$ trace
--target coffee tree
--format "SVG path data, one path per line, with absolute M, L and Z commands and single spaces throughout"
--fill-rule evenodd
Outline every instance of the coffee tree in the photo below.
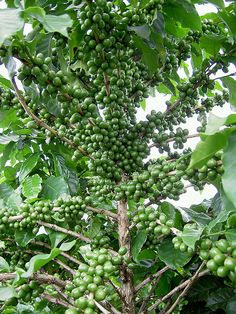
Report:
M 236 4 L 221 0 L 203 1 L 176 0 L 106 1 L 5 0 L 6 8 L 0 10 L 0 47 L 1 65 L 9 71 L 9 79 L 0 76 L 0 231 L 0 291 L 1 313 L 47 313 L 86 314 L 99 313 L 130 314 L 139 313 L 234 313 L 236 299 L 234 293 L 236 281 L 236 214 L 235 161 L 236 151 L 235 114 L 220 118 L 208 113 L 216 106 L 222 106 L 228 102 L 236 107 L 236 83 L 233 77 L 236 58 Z M 201 191 L 207 183 L 213 185 L 219 190 L 214 198 L 187 208 L 172 205 L 190 187 Z M 203 3 L 214 4 L 217 12 L 199 16 L 194 5 Z M 196 116 L 200 124 L 193 135 L 188 129 L 188 120 Z M 156 95 L 155 108 L 146 115 L 146 98 Z M 199 143 L 194 151 L 190 149 L 188 139 L 199 136 Z M 159 98 L 161 94 L 168 95 L 164 111 Z M 137 112 L 143 110 L 143 120 L 137 120 Z

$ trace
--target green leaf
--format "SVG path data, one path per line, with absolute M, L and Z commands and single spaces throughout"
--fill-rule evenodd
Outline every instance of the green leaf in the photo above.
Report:
M 193 221 L 197 223 L 202 226 L 204 226 L 210 222 L 211 218 L 207 214 L 200 212 L 197 211 L 190 208 L 186 208 L 182 207 L 178 209 L 181 213 L 183 217 L 184 221 Z M 201 206 L 200 204 L 199 206 Z
M 151 31 L 149 26 L 147 25 L 141 25 L 139 26 L 133 26 L 129 27 L 130 32 L 131 31 L 134 31 L 139 37 L 148 41 L 150 40 L 150 35 Z
M 223 133 L 224 132 L 219 133 L 221 132 L 211 135 L 207 135 L 204 141 L 199 142 L 196 147 L 193 153 L 192 154 L 190 163 L 189 168 L 201 168 L 216 152 L 225 147 L 227 140 L 228 135 Z
M 184 228 L 182 234 L 181 232 L 181 237 L 184 243 L 189 247 L 193 249 L 195 249 L 195 244 L 200 238 L 204 229 L 203 227 L 199 227 L 196 229 L 190 226 L 186 227 L 188 228 Z
M 222 9 L 224 9 L 224 0 L 209 0 L 207 1 Z
M 44 20 L 44 18 L 46 14 L 44 9 L 40 7 L 32 7 L 34 6 L 30 7 L 26 9 L 22 12 L 22 14 L 25 20 L 27 20 L 29 18 L 34 18 L 41 22 L 45 21 Z
M 164 7 L 164 11 L 169 18 L 172 18 L 173 22 L 173 29 L 175 26 L 176 21 L 179 21 L 182 25 L 184 27 L 188 27 L 195 30 L 201 30 L 201 21 L 199 16 L 193 4 L 190 3 L 190 1 L 184 0 L 168 0 L 165 5 Z
M 21 183 L 22 188 L 22 192 L 25 197 L 29 199 L 33 199 L 38 197 L 38 195 L 40 192 L 42 187 L 41 182 L 42 184 L 42 178 L 37 174 L 33 175 L 33 176 L 25 178 L 22 184 Z
M 236 304 L 236 296 L 233 296 L 228 302 L 226 308 L 226 312 L 224 313 L 229 314 L 235 314 Z
M 229 287 L 222 287 L 212 292 L 208 297 L 206 306 L 210 308 L 213 311 L 215 311 L 219 309 L 225 310 L 226 307 L 229 300 L 233 297 L 234 293 L 232 289 Z
M 71 61 L 74 57 L 75 53 L 77 50 L 81 42 L 82 41 L 85 34 L 85 30 L 81 30 L 81 28 L 79 24 L 75 29 L 74 28 L 70 34 L 68 43 L 69 47 L 70 55 L 70 59 Z
M 5 39 L 10 37 L 23 27 L 24 23 L 20 15 L 21 11 L 22 10 L 16 9 L 1 9 L 0 12 L 0 44 L 2 44 L 5 40 Z
M 0 256 L 0 273 L 8 272 L 10 271 L 10 267 L 8 263 L 4 258 Z
M 52 248 L 57 247 L 59 243 L 67 237 L 67 235 L 63 233 L 57 232 L 53 230 L 49 229 L 47 229 L 49 236 L 51 242 Z
M 227 89 L 228 87 L 230 98 L 229 100 L 231 105 L 235 107 L 236 107 L 236 80 L 235 80 L 231 77 L 223 77 L 225 78 L 221 78 L 221 80 L 223 84 Z
M 19 141 L 21 137 L 17 135 L 11 134 L 7 135 L 0 135 L 0 144 L 1 144 L 5 145 L 10 143 L 11 142 L 17 142 Z
M 63 178 L 61 177 L 50 176 L 50 177 L 45 180 L 43 184 L 43 190 L 42 192 L 43 194 L 47 199 L 54 200 L 60 197 L 61 196 L 70 195 L 68 186 Z
M 18 120 L 18 118 L 16 114 L 16 110 L 12 109 L 8 110 L 0 110 L 0 128 L 5 128 L 9 127 L 10 124 Z
M 235 142 L 236 138 L 236 134 L 232 134 L 229 138 L 227 147 L 224 151 L 223 158 L 224 173 L 222 176 L 222 183 L 224 191 L 227 197 L 232 204 L 236 207 L 236 157 L 235 159 L 236 153 L 236 147 Z
M 94 238 L 100 231 L 102 226 L 102 224 L 101 220 L 97 217 L 96 217 L 92 219 L 90 227 L 88 231 L 88 235 L 90 238 Z
M 158 67 L 158 52 L 152 48 L 140 38 L 138 36 L 134 36 L 133 38 L 135 46 L 142 52 L 142 59 L 144 63 L 148 66 L 150 72 L 152 73 L 156 72 L 156 71 Z
M 8 89 L 12 89 L 12 85 L 10 81 L 10 80 L 7 79 L 1 75 L 0 76 L 0 84 L 3 88 Z
M 227 231 L 225 231 L 225 236 L 228 241 L 236 241 L 236 229 L 227 229 Z
M 212 233 L 211 232 L 217 225 L 222 223 L 225 222 L 232 211 L 233 210 L 229 211 L 225 210 L 223 211 L 222 211 L 218 214 L 216 218 L 211 221 L 207 227 L 208 233 Z
M 39 158 L 39 154 L 35 153 L 28 157 L 26 161 L 22 163 L 19 173 L 19 180 L 22 181 L 23 181 L 26 176 L 35 168 L 38 162 Z
M 37 271 L 42 267 L 52 260 L 57 256 L 60 254 L 60 250 L 57 248 L 53 248 L 50 253 L 51 254 L 39 254 L 32 257 L 29 262 L 29 266 L 27 272 L 24 273 L 20 276 L 23 278 L 29 278 L 33 273 Z
M 15 210 L 19 210 L 18 209 L 22 203 L 22 200 L 19 194 L 16 193 L 13 188 L 5 183 L 1 183 L 3 184 L 0 184 L 0 198 L 4 200 L 5 205 L 10 206 L 8 207 Z
M 22 247 L 25 247 L 29 242 L 30 244 L 31 240 L 35 238 L 35 234 L 32 233 L 31 230 L 25 229 L 21 230 L 16 230 L 15 233 L 15 240 L 18 245 Z
M 162 202 L 158 210 L 160 210 L 166 215 L 168 219 L 170 219 L 174 221 L 174 224 L 176 228 L 180 228 L 182 224 L 182 218 L 180 213 L 179 212 L 172 204 L 165 201 L 163 202 Z
M 12 287 L 0 287 L 0 301 L 5 301 L 17 296 L 17 294 L 14 288 Z
M 42 23 L 44 28 L 49 32 L 58 32 L 65 36 L 66 37 L 68 37 L 67 27 L 68 28 L 72 27 L 72 21 L 69 15 L 65 14 L 57 16 L 55 15 L 46 15 L 43 20 Z
M 158 255 L 161 261 L 162 261 L 171 268 L 174 269 L 178 269 L 176 268 L 182 267 L 190 261 L 191 257 L 186 253 L 179 250 L 176 250 L 173 245 L 172 240 L 169 238 L 167 238 L 159 245 L 158 250 Z
M 224 21 L 227 26 L 234 36 L 236 36 L 236 18 L 235 9 L 234 12 L 228 12 L 225 10 L 223 10 L 219 12 L 219 16 L 221 17 L 222 21 Z
M 145 262 L 147 261 L 154 260 L 156 258 L 156 254 L 153 250 L 147 249 L 145 249 L 141 251 L 138 255 L 136 260 L 141 263 L 145 261 Z
M 62 251 L 67 251 L 71 250 L 72 247 L 76 244 L 76 240 L 75 240 L 68 242 L 64 242 L 60 245 L 59 250 Z
M 133 242 L 132 245 L 131 253 L 134 260 L 137 260 L 137 258 L 143 246 L 147 239 L 147 233 L 144 231 L 139 231 L 135 237 Z
M 16 174 L 17 173 L 17 169 L 14 168 L 9 166 L 5 166 L 4 169 L 4 175 L 7 180 L 11 181 L 15 180 Z
M 225 38 L 224 36 L 210 35 L 205 35 L 201 37 L 200 42 L 200 46 L 207 52 L 213 56 L 216 56 L 219 52 L 220 48 L 221 49 L 223 41 L 225 40 Z

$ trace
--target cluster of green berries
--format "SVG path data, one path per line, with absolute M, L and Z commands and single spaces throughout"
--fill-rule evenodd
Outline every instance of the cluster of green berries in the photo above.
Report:
M 63 221 L 65 219 L 74 223 L 76 222 L 79 223 L 84 222 L 81 219 L 86 211 L 86 204 L 80 196 L 73 197 L 69 197 L 65 199 L 60 198 L 52 202 L 48 200 L 41 201 L 37 201 L 32 204 L 24 203 L 16 212 L 11 209 L 2 208 L 0 212 L 0 222 L 1 220 L 0 229 L 6 231 L 7 225 L 11 228 L 22 230 L 26 228 L 33 228 L 33 232 L 37 234 L 38 230 L 37 223 L 39 220 L 47 222 L 51 222 L 55 220 Z M 11 217 L 18 215 L 20 219 L 11 219 Z
M 235 286 L 236 280 L 236 245 L 235 241 L 229 241 L 223 238 L 217 241 L 213 242 L 209 239 L 202 240 L 200 246 L 200 252 L 199 254 L 201 258 L 207 262 L 206 267 L 216 275 L 222 278 L 228 278 Z
M 117 276 L 119 271 L 118 267 L 122 262 L 122 258 L 120 255 L 116 256 L 112 256 L 105 247 L 91 251 L 88 251 L 85 255 L 86 263 L 81 264 L 73 277 L 72 284 L 68 284 L 66 287 L 67 292 L 75 301 L 75 305 L 82 313 L 89 314 L 97 313 L 95 309 L 95 301 L 99 302 L 105 300 L 109 295 L 109 290 L 107 286 L 106 281 L 113 276 Z
M 24 284 L 19 287 L 18 296 L 21 300 L 25 302 L 29 302 L 33 299 L 35 299 L 41 295 L 43 293 L 44 289 L 35 281 L 31 281 L 30 283 L 26 284 Z

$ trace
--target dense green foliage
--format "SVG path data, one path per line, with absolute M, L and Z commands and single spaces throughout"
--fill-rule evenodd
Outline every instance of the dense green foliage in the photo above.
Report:
M 236 107 L 236 82 L 233 78 L 236 60 L 236 3 L 221 0 L 203 1 L 177 0 L 105 1 L 5 0 L 6 9 L 0 9 L 0 58 L 2 66 L 8 70 L 10 79 L 0 76 L 0 293 L 1 313 L 58 313 L 75 314 L 112 313 L 116 314 L 175 313 L 235 313 L 236 299 L 234 292 L 236 281 L 236 157 L 235 133 L 236 113 L 222 119 L 210 113 L 214 107 L 229 104 Z M 214 185 L 218 191 L 215 197 L 188 208 L 176 207 L 170 202 L 179 198 L 190 187 L 202 191 L 207 183 Z M 213 4 L 218 11 L 199 17 L 195 4 Z M 195 134 L 190 134 L 187 122 L 191 117 L 197 117 L 199 124 Z M 146 114 L 146 98 L 156 96 L 156 109 Z M 168 96 L 165 111 L 161 110 L 158 97 L 161 93 Z M 193 152 L 187 142 L 194 137 L 200 137 L 197 147 Z M 145 117 L 139 122 L 137 114 L 141 109 Z

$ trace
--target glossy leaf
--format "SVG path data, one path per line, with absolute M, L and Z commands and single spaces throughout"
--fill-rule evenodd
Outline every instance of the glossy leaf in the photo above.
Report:
M 235 107 L 236 107 L 236 80 L 231 77 L 223 77 L 225 78 L 221 78 L 221 80 L 224 86 L 228 88 L 230 96 L 230 104 Z
M 21 10 L 17 9 L 1 9 L 0 12 L 0 44 L 2 44 L 6 38 L 8 38 L 13 35 L 24 26 L 22 25 L 24 24 L 20 14 L 21 14 Z
M 205 140 L 202 141 L 198 143 L 191 157 L 191 159 L 189 168 L 201 168 L 216 152 L 225 147 L 227 140 L 228 135 L 226 132 L 226 134 L 222 132 L 223 133 L 216 133 L 212 135 L 206 136 Z
M 22 192 L 25 197 L 29 199 L 32 199 L 37 198 L 39 193 L 40 193 L 42 186 L 42 178 L 37 174 L 34 175 L 26 178 L 25 179 L 22 184 Z
M 19 180 L 22 181 L 23 181 L 26 176 L 35 168 L 37 164 L 39 159 L 39 155 L 37 154 L 32 154 L 32 155 L 27 158 L 27 159 L 22 165 L 19 172 Z
M 69 195 L 69 190 L 68 186 L 63 178 L 61 177 L 59 177 L 51 176 L 43 182 L 43 190 L 42 192 L 45 198 L 52 200 L 54 200 L 60 197 L 61 196 Z
M 174 269 L 176 269 L 183 266 L 188 263 L 191 258 L 187 253 L 184 253 L 179 250 L 175 250 L 171 239 L 169 238 L 167 238 L 159 245 L 158 250 L 158 256 L 160 259 L 162 261 L 171 268 Z
M 8 263 L 4 258 L 0 256 L 0 273 L 8 272 L 10 271 L 10 267 Z
M 181 237 L 184 243 L 189 247 L 193 249 L 195 249 L 195 244 L 200 238 L 204 229 L 203 227 L 198 227 L 197 229 L 193 227 L 189 226 L 189 227 L 184 228 L 182 234 L 181 232 Z
M 132 249 L 131 253 L 134 260 L 137 260 L 137 258 L 143 246 L 147 239 L 147 235 L 145 231 L 139 231 L 135 237 L 132 244 Z
M 51 32 L 58 32 L 67 37 L 68 37 L 68 35 L 67 28 L 72 27 L 72 21 L 69 15 L 65 14 L 59 16 L 51 15 L 46 15 L 42 21 L 42 23 L 46 31 Z
M 39 254 L 32 257 L 29 262 L 28 270 L 20 276 L 23 278 L 28 278 L 35 272 L 45 265 L 53 259 L 60 254 L 60 250 L 56 248 L 55 248 L 53 249 L 52 249 L 50 254 Z
M 0 301 L 5 301 L 10 299 L 16 296 L 17 296 L 16 290 L 12 287 L 0 287 Z
M 15 233 L 15 240 L 18 245 L 22 247 L 25 247 L 29 242 L 30 244 L 31 240 L 35 238 L 35 235 L 30 231 L 32 230 L 23 229 L 25 230 L 16 230 Z
M 71 250 L 72 247 L 76 244 L 76 240 L 73 240 L 69 242 L 64 242 L 60 245 L 59 249 L 61 250 L 59 251 L 67 251 Z
M 235 182 L 236 174 L 236 157 L 235 159 L 236 153 L 236 147 L 235 143 L 236 139 L 236 134 L 232 134 L 229 139 L 228 144 L 224 152 L 223 159 L 224 173 L 222 176 L 222 183 L 225 194 L 235 207 L 236 209 L 236 180 Z

